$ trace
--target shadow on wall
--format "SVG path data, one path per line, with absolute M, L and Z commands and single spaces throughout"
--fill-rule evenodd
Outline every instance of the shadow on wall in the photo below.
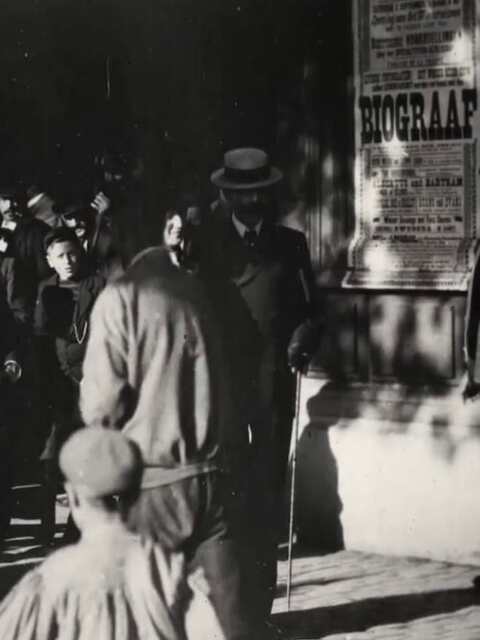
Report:
M 327 422 L 320 424 L 312 422 L 313 415 L 328 415 L 328 406 L 324 399 L 325 395 L 323 387 L 319 394 L 308 401 L 307 408 L 310 420 L 299 437 L 297 448 L 296 494 L 296 526 L 299 545 L 310 546 L 323 552 L 332 552 L 344 549 L 343 531 L 340 516 L 342 509 L 342 504 L 338 491 L 338 468 L 329 440 L 329 429 L 332 425 Z
M 337 388 L 324 387 L 322 392 L 330 390 L 330 398 L 316 415 L 321 416 L 326 411 L 347 427 L 351 419 L 369 417 L 384 421 L 390 432 L 407 432 L 413 423 L 420 422 L 429 426 L 436 441 L 450 439 L 450 427 L 458 427 L 461 419 L 465 421 L 470 437 L 476 424 L 462 400 L 463 357 L 462 352 L 464 304 L 464 296 L 437 296 L 404 292 L 400 295 L 392 293 L 354 291 L 322 294 L 319 306 L 323 320 L 321 344 L 313 363 L 313 369 L 318 377 L 335 381 Z M 452 454 L 455 448 L 450 445 L 446 449 Z

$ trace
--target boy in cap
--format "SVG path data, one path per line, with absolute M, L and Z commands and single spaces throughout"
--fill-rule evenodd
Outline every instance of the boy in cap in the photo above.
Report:
M 50 640 L 61 636 L 63 640 L 138 640 L 143 639 L 176 640 L 184 638 L 178 605 L 183 572 L 182 556 L 173 554 L 167 555 L 157 546 L 129 532 L 125 526 L 120 504 L 128 504 L 138 488 L 142 468 L 140 451 L 135 444 L 120 433 L 96 428 L 85 428 L 73 434 L 63 447 L 60 454 L 60 466 L 64 474 L 73 517 L 81 533 L 81 540 L 77 543 L 54 552 L 38 567 L 26 574 L 0 605 L 0 637 L 4 640 Z
M 53 270 L 53 275 L 40 284 L 35 313 L 35 331 L 42 353 L 42 368 L 45 380 L 43 397 L 49 400 L 52 415 L 50 432 L 41 458 L 44 462 L 45 479 L 44 486 L 45 490 L 43 516 L 43 541 L 47 544 L 53 535 L 56 476 L 56 459 L 59 448 L 71 431 L 83 425 L 77 409 L 79 384 L 82 376 L 82 367 L 89 330 L 89 317 L 95 300 L 105 284 L 104 278 L 92 272 L 75 231 L 62 227 L 52 230 L 46 235 L 44 245 L 48 263 Z

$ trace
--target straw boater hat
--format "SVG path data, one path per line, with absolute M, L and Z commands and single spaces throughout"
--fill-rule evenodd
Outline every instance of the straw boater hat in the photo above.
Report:
M 225 153 L 224 158 L 224 167 L 215 171 L 211 175 L 211 179 L 212 183 L 221 188 L 236 190 L 243 190 L 263 188 L 273 185 L 282 179 L 282 172 L 277 168 L 270 165 L 269 157 L 263 150 L 255 148 L 238 148 Z

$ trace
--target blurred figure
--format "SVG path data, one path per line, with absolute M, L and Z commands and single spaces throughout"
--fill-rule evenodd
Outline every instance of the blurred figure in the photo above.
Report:
M 2 459 L 0 465 L 0 544 L 8 528 L 10 521 L 12 504 L 11 499 L 11 490 L 17 455 L 17 448 L 19 439 L 18 418 L 18 405 L 20 396 L 11 385 L 22 378 L 22 365 L 24 357 L 25 343 L 24 329 L 16 322 L 7 302 L 7 295 L 2 283 L 0 283 L 0 325 L 2 329 L 0 336 L 0 401 L 2 409 L 0 416 L 0 450 L 2 454 Z
M 159 244 L 162 240 L 149 225 L 145 210 L 143 176 L 143 163 L 140 157 L 132 153 L 118 150 L 103 153 L 95 159 L 98 176 L 94 191 L 102 193 L 108 200 L 110 204 L 108 215 L 96 218 L 100 231 L 103 225 L 108 226 L 119 262 L 123 270 L 127 268 L 137 253 L 150 246 Z M 113 275 L 119 275 L 117 271 Z
M 78 394 L 89 331 L 90 314 L 95 300 L 105 284 L 105 279 L 92 271 L 87 262 L 79 240 L 72 230 L 60 227 L 50 231 L 45 238 L 45 249 L 48 262 L 53 271 L 53 275 L 41 283 L 35 311 L 35 332 L 38 339 L 43 341 L 41 368 L 45 382 L 43 386 L 43 398 L 48 400 L 51 407 L 49 434 L 41 458 L 44 470 L 44 498 L 42 522 L 42 541 L 47 545 L 53 537 L 55 524 L 55 501 L 57 481 L 57 459 L 59 447 L 73 430 L 83 425 L 78 410 Z
M 40 421 L 36 391 L 35 377 L 37 372 L 32 332 L 33 313 L 39 282 L 51 272 L 46 260 L 43 245 L 43 240 L 49 228 L 46 224 L 29 216 L 21 203 L 21 197 L 14 188 L 0 188 L 0 285 L 2 301 L 9 309 L 9 321 L 2 315 L 2 332 L 7 336 L 9 332 L 7 325 L 10 321 L 14 326 L 16 355 L 21 362 L 22 374 L 20 382 L 13 387 L 2 383 L 2 410 L 1 427 L 3 434 L 8 434 L 8 458 L 6 457 L 3 470 L 4 477 L 13 478 L 13 472 L 23 468 L 26 461 L 29 469 L 35 458 L 33 451 L 36 447 Z
M 35 184 L 35 183 L 26 188 L 26 205 L 31 217 L 43 222 L 52 228 L 62 225 L 61 219 L 55 209 L 55 201 L 49 193 L 44 188 L 41 184 Z
M 98 192 L 91 202 L 83 199 L 66 204 L 59 209 L 63 223 L 66 227 L 74 231 L 77 236 L 88 259 L 94 271 L 102 274 L 107 280 L 112 279 L 123 273 L 124 267 L 119 246 L 117 246 L 111 216 L 109 215 L 110 201 L 103 192 Z
M 81 533 L 81 541 L 53 553 L 39 566 L 25 575 L 0 605 L 0 637 L 4 640 L 82 640 L 180 640 L 184 638 L 181 604 L 183 582 L 183 558 L 178 554 L 170 554 L 127 530 L 122 506 L 128 506 L 137 491 L 141 475 L 141 455 L 137 446 L 120 433 L 87 427 L 76 433 L 65 444 L 60 455 L 60 465 L 66 480 L 66 488 L 74 520 Z
M 139 444 L 146 464 L 139 496 L 129 511 L 129 524 L 135 530 L 155 540 L 167 550 L 185 552 L 189 573 L 200 568 L 208 588 L 208 595 L 227 640 L 254 639 L 249 612 L 246 608 L 241 578 L 242 563 L 231 529 L 225 503 L 226 496 L 224 443 L 235 437 L 238 418 L 232 411 L 227 377 L 220 354 L 216 324 L 199 281 L 173 264 L 166 247 L 158 247 L 142 251 L 122 277 L 109 284 L 99 297 L 94 308 L 81 388 L 81 410 L 85 422 L 123 431 Z
M 191 222 L 190 215 L 190 210 L 185 210 L 180 205 L 175 208 L 167 210 L 165 215 L 164 226 L 162 235 L 163 239 L 163 244 L 168 251 L 168 255 L 175 266 L 183 269 L 191 273 L 196 273 L 198 266 L 198 245 L 199 239 L 196 233 L 196 225 Z
M 185 243 L 185 223 L 182 215 L 175 210 L 170 210 L 166 212 L 163 236 L 164 245 L 167 249 L 170 257 L 174 265 L 179 267 L 183 262 Z
M 10 304 L 14 296 L 18 299 L 18 291 L 21 290 L 20 296 L 26 306 L 21 312 L 23 316 L 22 321 L 30 321 L 40 281 L 49 275 L 50 268 L 46 260 L 43 244 L 44 239 L 50 228 L 47 224 L 26 214 L 21 208 L 20 197 L 14 189 L 0 189 L 0 212 L 1 216 L 0 237 L 0 254 L 2 258 L 2 264 L 15 263 L 15 273 L 10 276 L 16 278 L 16 282 L 8 284 L 7 288 Z

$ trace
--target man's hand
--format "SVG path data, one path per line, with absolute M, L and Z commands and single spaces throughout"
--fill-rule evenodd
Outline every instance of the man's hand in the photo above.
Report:
M 475 399 L 479 396 L 480 392 L 480 383 L 476 381 L 473 377 L 467 375 L 466 379 L 462 393 L 462 397 L 464 402 Z
M 303 323 L 294 331 L 287 350 L 288 366 L 294 371 L 303 371 L 310 361 L 315 351 L 318 341 L 318 329 L 309 319 Z
M 290 368 L 293 373 L 298 372 L 303 372 L 306 368 L 311 358 L 310 354 L 300 351 L 296 351 L 289 349 L 288 354 L 288 364 Z
M 103 214 L 109 209 L 111 204 L 110 199 L 102 192 L 98 192 L 91 203 L 91 205 L 99 214 Z
M 462 397 L 464 401 L 472 400 L 476 398 L 480 393 L 480 383 L 475 380 L 475 362 L 471 359 L 467 359 L 466 364 L 466 371 L 464 387 L 462 393 Z

